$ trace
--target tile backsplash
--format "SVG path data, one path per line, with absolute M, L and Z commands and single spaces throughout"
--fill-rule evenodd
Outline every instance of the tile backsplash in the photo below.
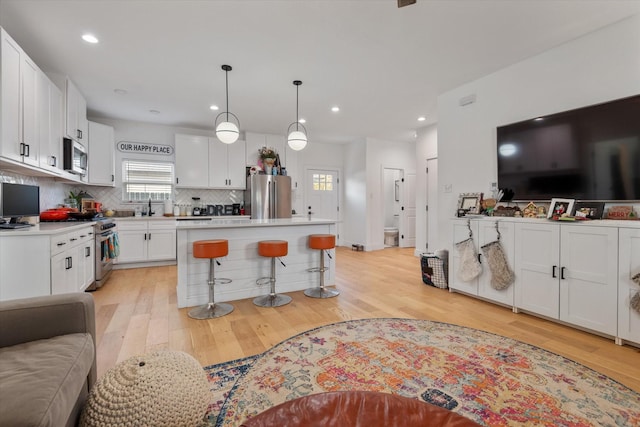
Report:
M 72 191 L 72 186 L 53 180 L 55 179 L 38 177 L 26 176 L 5 171 L 0 171 L 0 182 L 7 182 L 20 184 L 37 185 L 40 187 L 40 210 L 43 211 L 47 209 L 54 208 L 60 204 L 64 203 L 64 199 L 68 197 L 69 191 Z

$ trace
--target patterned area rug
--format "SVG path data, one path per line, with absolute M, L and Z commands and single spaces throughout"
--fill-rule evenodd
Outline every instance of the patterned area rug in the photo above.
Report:
M 640 426 L 640 394 L 601 374 L 568 359 L 522 342 L 474 329 L 424 320 L 402 319 L 366 319 L 338 323 L 317 328 L 292 337 L 260 355 L 205 368 L 212 384 L 215 402 L 209 407 L 208 422 L 216 426 L 238 426 L 245 419 L 287 400 L 314 393 L 341 390 L 365 390 L 389 392 L 420 399 L 450 409 L 479 423 L 490 426 L 519 426 L 523 425 L 560 426 Z

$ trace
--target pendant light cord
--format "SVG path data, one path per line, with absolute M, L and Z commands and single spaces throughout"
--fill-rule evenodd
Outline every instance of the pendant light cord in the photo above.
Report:
M 227 123 L 229 120 L 229 109 L 228 104 L 229 106 L 228 95 L 228 71 L 229 70 L 225 69 L 225 73 L 226 89 L 226 113 Z
M 300 130 L 299 129 L 299 104 L 299 97 L 298 95 L 299 85 L 296 85 L 296 131 Z

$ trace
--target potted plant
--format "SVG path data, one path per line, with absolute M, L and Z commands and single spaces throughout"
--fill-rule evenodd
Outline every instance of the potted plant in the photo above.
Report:
M 258 150 L 260 159 L 265 167 L 265 171 L 267 174 L 271 174 L 271 169 L 274 165 L 276 160 L 277 155 L 276 150 L 270 147 L 263 146 Z

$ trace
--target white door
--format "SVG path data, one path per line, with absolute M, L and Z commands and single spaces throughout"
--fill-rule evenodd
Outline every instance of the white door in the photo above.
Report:
M 305 209 L 302 212 L 310 218 L 338 220 L 339 204 L 339 195 L 338 191 L 339 177 L 337 170 L 312 169 L 308 169 L 306 173 Z M 335 229 L 339 236 L 339 224 Z
M 414 172 L 413 174 L 407 174 L 403 180 L 404 182 L 403 203 L 401 213 L 401 217 L 399 247 L 415 247 L 416 227 L 416 176 Z
M 427 184 L 426 207 L 426 226 L 427 234 L 426 239 L 427 245 L 426 249 L 430 252 L 437 250 L 436 245 L 438 241 L 437 215 L 438 175 L 438 161 L 437 157 L 432 159 L 427 159 Z

